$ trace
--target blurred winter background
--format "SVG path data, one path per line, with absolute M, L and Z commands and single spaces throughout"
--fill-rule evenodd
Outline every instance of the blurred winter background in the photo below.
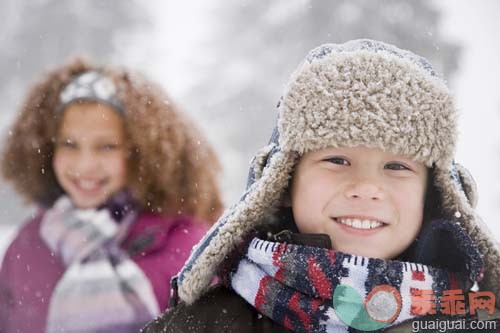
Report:
M 224 168 L 222 183 L 226 205 L 236 200 L 244 186 L 248 163 L 253 153 L 267 142 L 276 114 L 276 105 L 288 76 L 310 48 L 325 42 L 338 42 L 365 37 L 378 39 L 410 49 L 429 58 L 448 80 L 462 114 L 460 125 L 461 134 L 457 160 L 469 168 L 477 181 L 480 195 L 479 210 L 496 237 L 500 239 L 500 41 L 497 34 L 500 30 L 500 2 L 495 0 L 476 2 L 461 0 L 414 1 L 408 0 L 340 0 L 210 1 L 122 0 L 118 1 L 100 0 L 33 0 L 29 1 L 1 0 L 0 5 L 0 72 L 2 80 L 0 87 L 0 146 L 4 140 L 10 125 L 29 85 L 43 71 L 68 59 L 70 55 L 82 54 L 98 63 L 124 65 L 141 71 L 163 85 L 170 94 L 203 128 L 209 141 L 216 147 Z M 9 185 L 0 181 L 0 256 L 22 221 L 33 213 L 33 207 L 25 206 Z

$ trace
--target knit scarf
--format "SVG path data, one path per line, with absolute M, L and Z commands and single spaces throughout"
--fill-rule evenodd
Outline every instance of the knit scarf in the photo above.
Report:
M 50 302 L 46 327 L 46 332 L 138 332 L 143 325 L 154 318 L 160 311 L 150 282 L 142 271 L 120 246 L 137 216 L 135 209 L 128 209 L 125 202 L 125 209 L 117 209 L 116 205 L 99 209 L 76 209 L 67 197 L 63 196 L 45 214 L 41 223 L 40 233 L 42 238 L 55 255 L 60 257 L 66 268 L 62 276 L 55 287 Z
M 298 332 L 351 332 L 355 329 L 366 331 L 375 331 L 419 316 L 423 313 L 412 302 L 412 296 L 416 296 L 421 290 L 431 290 L 439 298 L 445 290 L 460 288 L 458 283 L 460 279 L 466 279 L 460 274 L 452 274 L 446 270 L 408 262 L 362 257 L 322 248 L 262 240 L 256 237 L 252 239 L 243 257 L 228 278 L 233 290 L 264 315 L 288 329 Z

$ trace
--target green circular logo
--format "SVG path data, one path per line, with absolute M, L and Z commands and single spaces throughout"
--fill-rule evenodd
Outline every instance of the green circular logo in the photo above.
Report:
M 356 329 L 366 331 L 371 331 L 378 330 L 387 326 L 395 320 L 401 311 L 401 297 L 398 291 L 395 287 L 388 285 L 381 285 L 376 287 L 363 299 L 354 288 L 347 285 L 338 285 L 335 290 L 333 297 L 333 307 L 339 319 L 347 325 Z

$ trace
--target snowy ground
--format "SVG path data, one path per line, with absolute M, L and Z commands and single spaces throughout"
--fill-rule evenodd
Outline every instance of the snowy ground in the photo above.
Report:
M 14 237 L 17 230 L 17 226 L 9 225 L 0 225 L 0 262 L 2 262 L 3 256 L 5 251 L 10 243 L 10 242 Z

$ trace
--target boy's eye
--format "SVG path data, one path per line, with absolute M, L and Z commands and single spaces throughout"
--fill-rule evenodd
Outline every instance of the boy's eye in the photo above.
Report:
M 324 159 L 324 161 L 329 162 L 334 164 L 343 165 L 350 165 L 349 160 L 348 162 L 345 158 L 339 157 L 332 157 L 330 158 Z
M 410 168 L 403 164 L 394 162 L 392 163 L 390 163 L 386 164 L 384 168 L 386 169 L 393 170 L 410 170 Z

